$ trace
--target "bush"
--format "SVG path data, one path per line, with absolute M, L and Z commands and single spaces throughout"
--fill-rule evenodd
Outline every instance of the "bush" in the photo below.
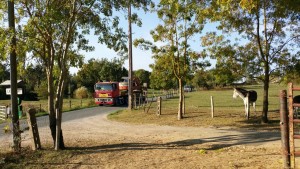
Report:
M 88 92 L 87 88 L 83 86 L 84 87 L 81 87 L 79 88 L 74 91 L 75 98 L 81 99 L 86 98 L 88 98 Z

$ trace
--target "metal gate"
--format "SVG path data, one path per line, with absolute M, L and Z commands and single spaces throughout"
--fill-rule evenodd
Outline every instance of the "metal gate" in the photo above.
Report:
M 297 144 L 300 140 L 300 134 L 299 130 L 300 124 L 300 120 L 298 116 L 298 108 L 300 111 L 300 102 L 295 99 L 294 91 L 300 91 L 300 87 L 296 87 L 291 83 L 289 83 L 288 86 L 288 99 L 289 125 L 289 137 L 290 157 L 290 163 L 292 168 L 295 168 L 296 164 L 295 159 L 295 157 L 300 157 L 300 151 L 299 147 L 296 146 L 295 139 L 297 142 Z

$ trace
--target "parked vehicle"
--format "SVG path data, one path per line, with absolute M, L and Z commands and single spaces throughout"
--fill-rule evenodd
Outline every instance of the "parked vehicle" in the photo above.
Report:
M 188 85 L 184 86 L 184 91 L 187 92 L 192 92 L 193 88 L 191 87 L 193 86 Z
M 119 105 L 128 104 L 128 78 L 126 77 L 122 77 L 123 81 L 121 82 L 97 82 L 94 87 L 95 92 L 94 93 L 95 103 L 99 105 Z M 143 93 L 143 89 L 138 78 L 133 78 L 133 83 L 132 90 L 134 94 L 142 95 Z

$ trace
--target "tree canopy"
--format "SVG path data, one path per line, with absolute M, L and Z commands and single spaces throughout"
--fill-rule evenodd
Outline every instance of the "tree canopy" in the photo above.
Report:
M 87 88 L 89 92 L 93 92 L 95 83 L 99 81 L 121 81 L 121 77 L 128 76 L 128 72 L 123 66 L 124 61 L 120 59 L 115 58 L 109 61 L 106 57 L 101 59 L 90 59 L 87 63 L 83 64 L 81 69 L 77 72 L 77 74 L 75 78 L 77 82 L 78 87 L 79 87 L 83 86 Z

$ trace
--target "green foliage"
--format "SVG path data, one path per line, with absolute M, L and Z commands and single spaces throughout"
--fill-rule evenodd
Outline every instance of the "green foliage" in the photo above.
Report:
M 141 69 L 134 71 L 134 77 L 137 77 L 140 81 L 140 82 L 143 86 L 143 83 L 147 83 L 148 88 L 150 85 L 150 74 L 152 74 L 148 71 Z
M 46 73 L 42 65 L 35 65 L 31 64 L 27 66 L 26 69 L 22 70 L 24 71 L 22 78 L 25 83 L 26 87 L 26 91 L 28 92 L 34 90 L 34 87 L 39 86 L 44 80 L 44 83 L 47 79 L 46 78 Z
M 37 93 L 39 98 L 42 99 L 48 99 L 48 86 L 47 81 L 42 81 L 41 84 L 38 85 L 34 87 L 34 91 Z
M 78 86 L 76 87 L 85 86 L 88 90 L 88 91 L 92 93 L 94 89 L 94 84 L 99 81 L 121 81 L 121 77 L 128 76 L 127 70 L 121 65 L 123 65 L 123 61 L 115 58 L 110 61 L 105 58 L 100 59 L 102 60 L 94 59 L 90 59 L 87 63 L 83 64 L 82 68 L 78 71 L 76 76 L 75 78 Z
M 174 75 L 172 67 L 173 67 L 172 63 L 171 58 L 166 55 L 161 55 L 163 56 L 158 57 L 155 59 L 155 63 L 149 66 L 152 68 L 151 76 L 150 74 L 150 79 L 151 83 L 150 84 L 150 88 L 155 89 L 167 89 L 178 88 L 177 81 Z
M 196 71 L 194 75 L 192 80 L 191 81 L 192 85 L 196 87 L 197 88 L 211 89 L 212 88 L 215 86 L 216 80 L 215 82 L 214 71 L 212 70 L 205 71 L 203 70 L 199 70 L 197 71 Z
M 83 86 L 79 88 L 74 91 L 74 94 L 77 99 L 89 98 L 88 97 L 88 91 L 86 87 Z
M 254 71 L 257 79 L 261 80 L 264 84 L 263 116 L 262 118 L 264 122 L 268 121 L 267 115 L 268 113 L 268 94 L 270 79 L 271 76 L 275 75 L 284 74 L 279 70 L 286 70 L 286 67 L 290 64 L 291 56 L 299 51 L 300 24 L 297 20 L 300 16 L 299 9 L 292 8 L 289 2 L 286 4 L 284 3 L 288 1 L 247 1 L 243 0 L 239 1 L 225 0 L 218 0 L 220 1 L 207 3 L 207 9 L 203 13 L 212 21 L 216 21 L 219 23 L 218 28 L 223 34 L 226 33 L 233 36 L 236 33 L 244 39 L 248 39 L 248 42 L 237 41 L 242 44 L 247 44 L 241 46 L 250 51 L 250 58 L 241 61 L 246 64 L 245 72 L 249 72 Z M 241 50 L 240 60 L 245 55 L 241 55 L 247 50 Z M 255 66 L 248 67 L 248 64 L 251 65 L 253 59 Z M 250 43 L 251 49 L 247 48 Z M 221 57 L 229 57 L 225 55 Z M 299 3 L 294 2 L 294 5 Z
M 191 65 L 199 60 L 199 55 L 191 49 L 189 44 L 192 38 L 198 33 L 200 33 L 203 28 L 202 22 L 198 21 L 203 19 L 198 14 L 202 6 L 198 3 L 194 1 L 160 1 L 157 7 L 157 14 L 162 23 L 157 26 L 151 33 L 154 42 L 160 42 L 165 43 L 159 47 L 150 42 L 143 39 L 136 40 L 133 44 L 147 50 L 151 49 L 153 53 L 153 57 L 155 60 L 155 64 L 150 67 L 153 69 L 150 79 L 151 79 L 151 88 L 161 88 L 168 89 L 176 86 L 179 87 L 174 81 L 174 77 L 185 83 L 189 78 L 191 71 Z
M 285 70 L 281 70 L 283 71 L 287 72 L 286 73 L 283 78 L 282 81 L 283 82 L 286 84 L 290 82 L 296 83 L 299 84 L 300 82 L 300 60 L 296 58 L 298 57 L 293 57 L 290 61 L 289 67 L 288 65 Z M 296 55 L 298 55 L 299 58 L 300 53 L 299 51 Z

